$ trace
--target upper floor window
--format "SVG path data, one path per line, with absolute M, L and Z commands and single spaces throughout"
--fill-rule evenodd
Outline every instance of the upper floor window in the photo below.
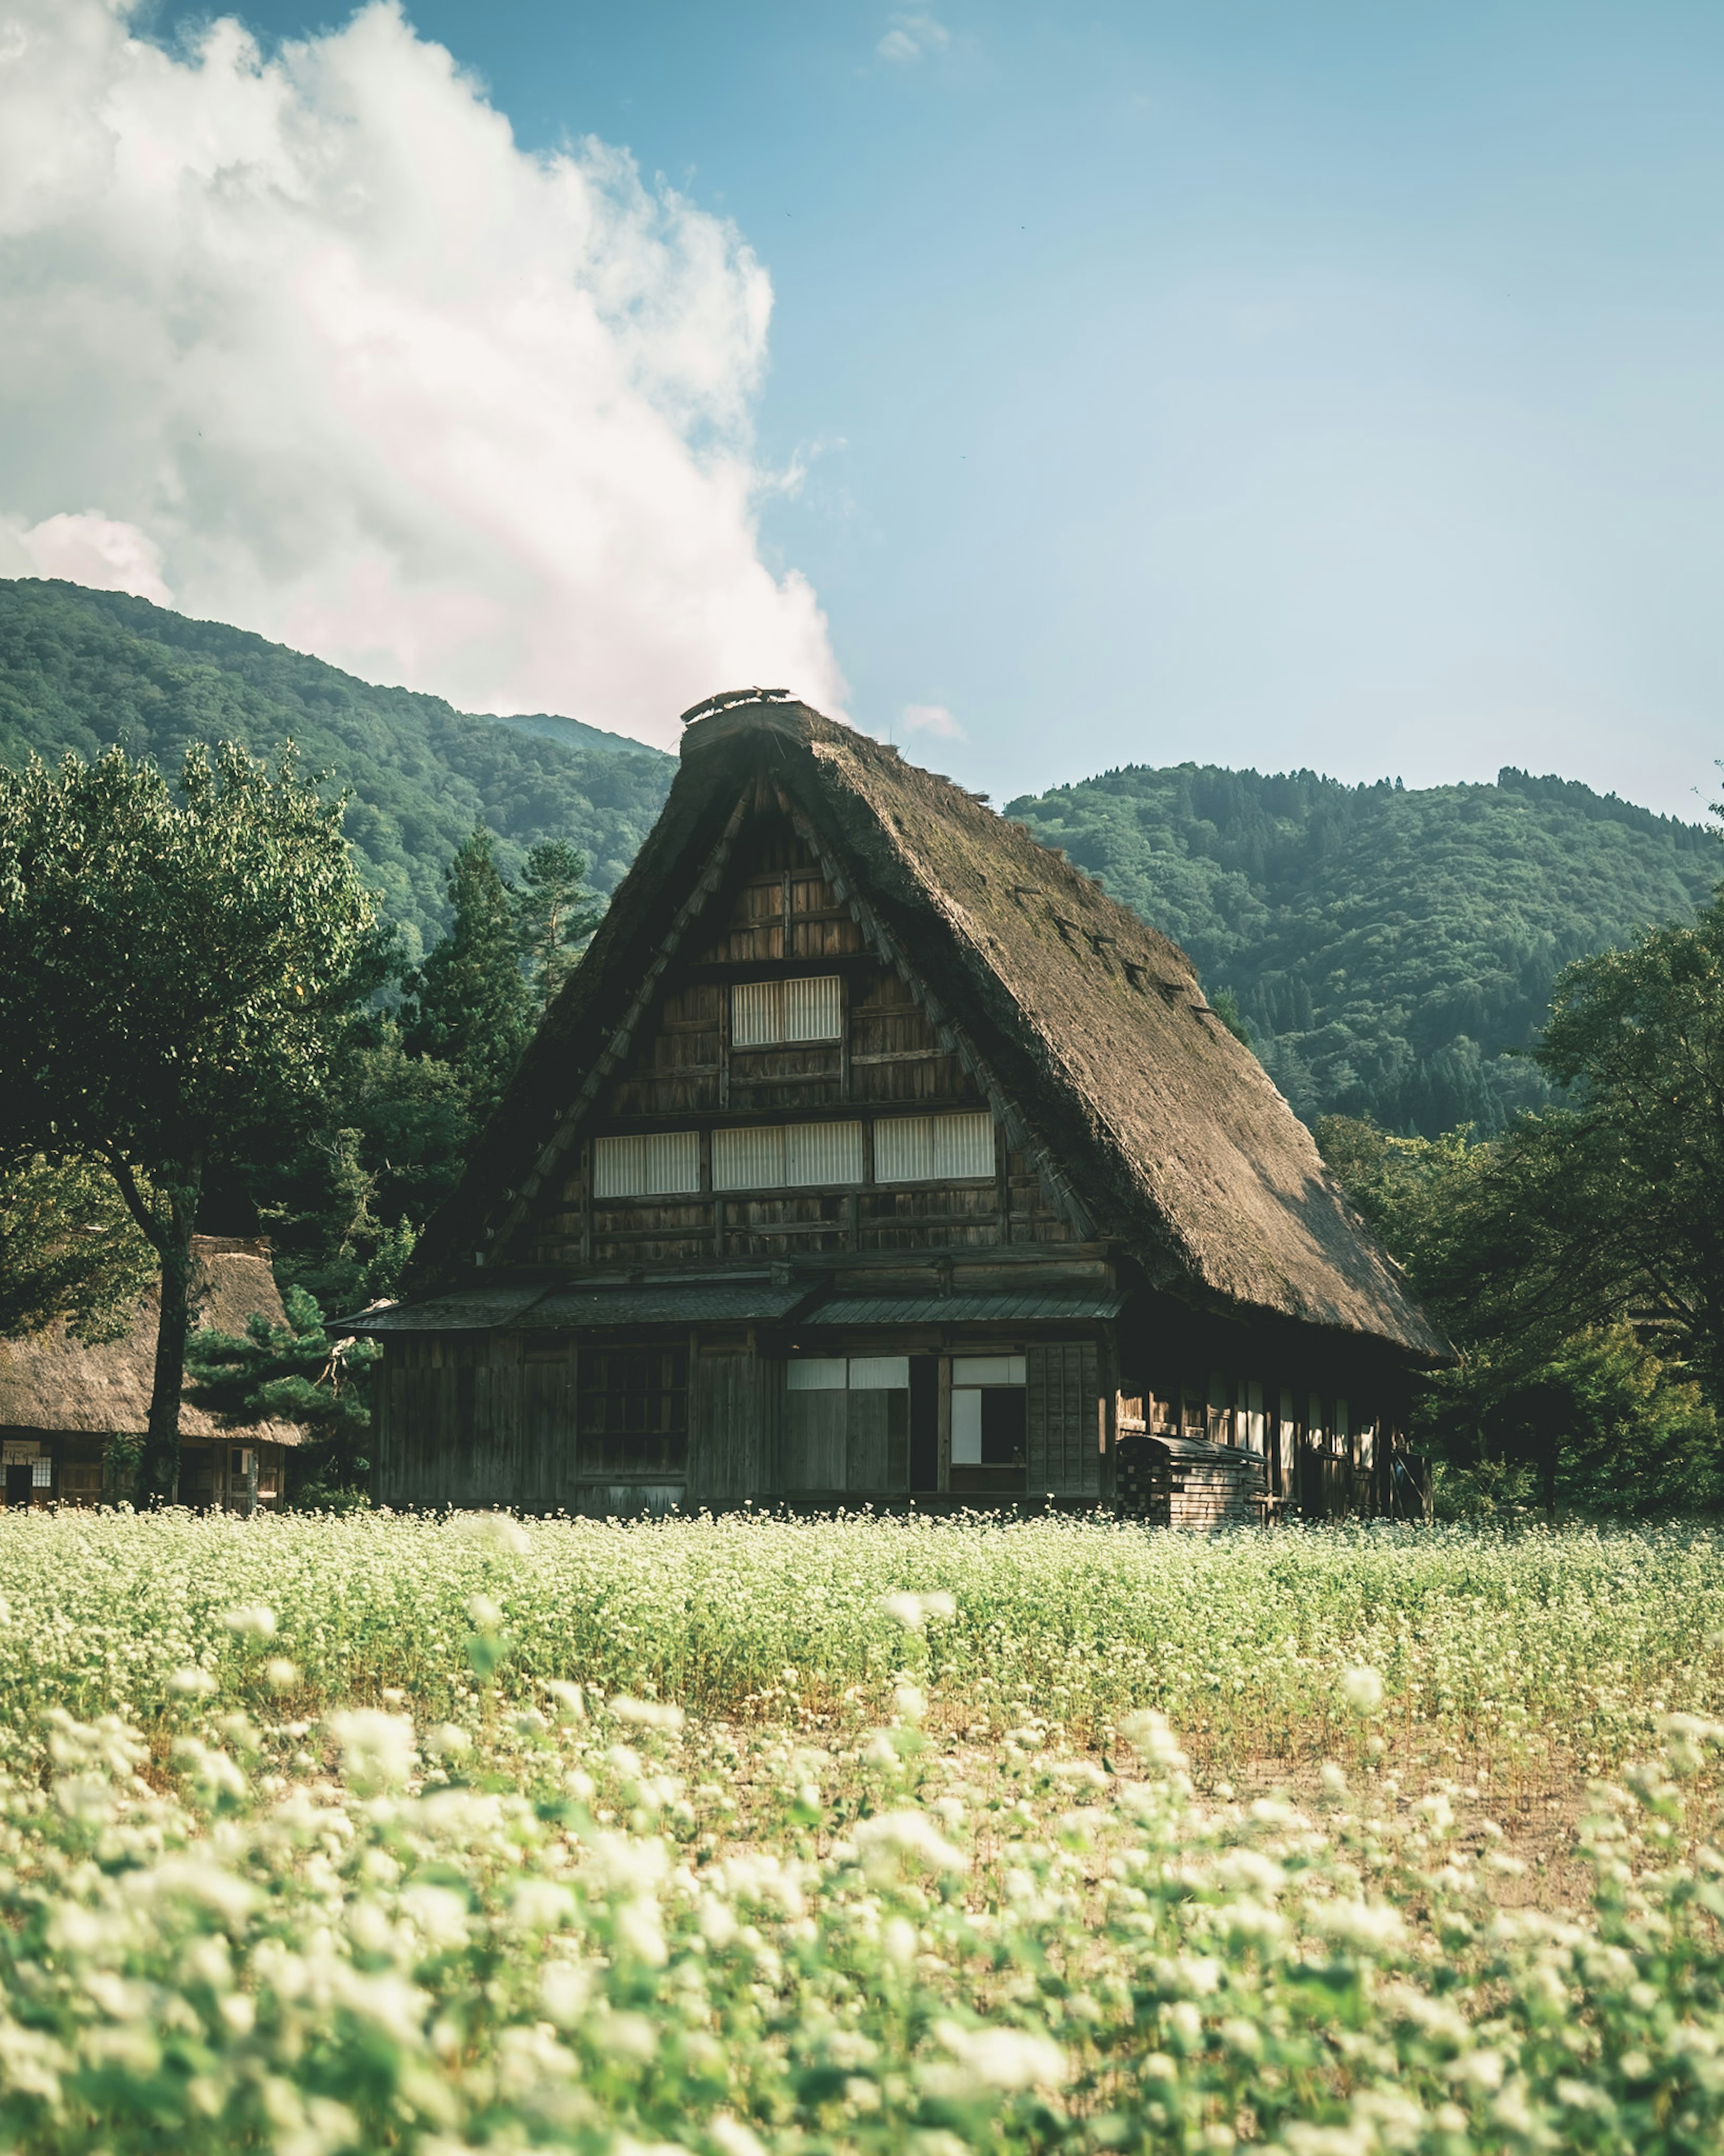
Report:
M 855 1183 L 863 1180 L 863 1130 L 859 1122 L 839 1122 L 715 1130 L 712 1135 L 712 1187 L 717 1191 Z
M 990 1114 L 983 1112 L 882 1119 L 875 1126 L 875 1180 L 882 1183 L 992 1178 L 995 1171 L 993 1125 Z
M 696 1194 L 700 1191 L 700 1143 L 698 1133 L 693 1131 L 597 1138 L 594 1144 L 593 1194 L 596 1199 Z
M 743 1048 L 797 1043 L 835 1041 L 841 1038 L 842 1016 L 839 976 L 738 984 L 731 991 L 731 1046 Z

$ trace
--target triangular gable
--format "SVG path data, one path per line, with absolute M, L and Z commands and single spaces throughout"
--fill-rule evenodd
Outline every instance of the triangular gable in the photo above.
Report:
M 1152 1279 L 1215 1299 L 1373 1337 L 1429 1360 L 1449 1354 L 1328 1174 L 1310 1137 L 1250 1054 L 1208 1009 L 1188 959 L 1068 863 L 955 786 L 799 704 L 753 702 L 690 725 L 670 798 L 587 952 L 548 1016 L 457 1193 L 427 1235 L 413 1283 L 423 1286 L 505 1248 L 649 1009 L 690 932 L 722 882 L 751 810 L 782 809 L 819 858 L 880 961 L 900 970 L 1008 1130 L 1035 1149 L 1040 1174 L 1075 1226 L 1125 1239 Z

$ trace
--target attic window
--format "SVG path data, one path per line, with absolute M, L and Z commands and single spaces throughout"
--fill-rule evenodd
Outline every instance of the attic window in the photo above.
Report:
M 593 1194 L 596 1199 L 695 1194 L 700 1190 L 700 1141 L 695 1131 L 598 1138 L 594 1143 Z
M 841 1036 L 842 1019 L 839 977 L 832 976 L 736 985 L 731 991 L 731 1045 L 742 1048 L 794 1043 L 838 1040 Z
M 991 1115 L 982 1113 L 894 1118 L 876 1122 L 875 1132 L 875 1177 L 878 1183 L 992 1178 L 995 1169 L 993 1127 Z
M 816 1187 L 859 1183 L 863 1179 L 863 1135 L 859 1122 L 718 1129 L 712 1135 L 712 1183 L 716 1191 Z

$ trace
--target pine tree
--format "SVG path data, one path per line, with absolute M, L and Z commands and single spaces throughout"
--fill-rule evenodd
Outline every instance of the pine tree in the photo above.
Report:
M 519 949 L 526 970 L 529 993 L 535 1018 L 542 1016 L 576 963 L 579 950 L 597 925 L 600 913 L 584 885 L 587 863 L 577 848 L 553 839 L 534 847 L 529 853 L 520 885 L 513 893 Z
M 459 849 L 446 875 L 454 919 L 452 927 L 408 984 L 413 1004 L 404 1036 L 410 1053 L 448 1062 L 460 1078 L 475 1125 L 480 1125 L 495 1108 L 519 1058 L 531 1023 L 527 987 L 521 969 L 516 917 L 510 890 L 496 865 L 492 834 L 480 827 Z

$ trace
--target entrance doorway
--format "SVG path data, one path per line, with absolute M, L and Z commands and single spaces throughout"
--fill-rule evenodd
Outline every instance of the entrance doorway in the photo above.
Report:
M 30 1463 L 8 1465 L 5 1468 L 5 1500 L 8 1509 L 17 1507 L 27 1508 L 31 1505 L 33 1469 Z

